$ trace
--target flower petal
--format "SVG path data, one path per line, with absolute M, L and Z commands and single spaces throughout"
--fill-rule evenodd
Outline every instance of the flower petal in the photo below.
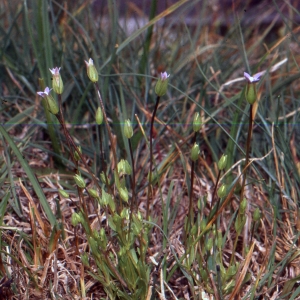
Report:
M 162 72 L 161 75 L 161 80 L 164 81 L 171 75 L 166 73 L 168 72 Z

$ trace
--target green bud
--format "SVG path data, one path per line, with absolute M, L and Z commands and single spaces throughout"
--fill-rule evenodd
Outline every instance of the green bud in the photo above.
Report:
M 86 61 L 85 61 L 87 68 L 87 74 L 90 80 L 94 83 L 98 82 L 98 73 L 93 63 L 93 60 L 90 58 L 88 62 Z
M 93 198 L 98 198 L 99 196 L 97 190 L 93 189 L 89 189 L 88 191 L 89 195 Z
M 246 219 L 245 215 L 238 214 L 238 215 L 235 222 L 235 229 L 238 235 L 240 234 L 245 224 L 246 220 Z
M 60 68 L 55 67 L 57 68 L 51 69 L 49 69 L 51 73 L 53 76 L 52 81 L 52 85 L 54 92 L 58 94 L 62 94 L 64 86 L 63 87 L 63 82 L 60 73 L 59 74 Z
M 95 119 L 97 124 L 100 125 L 102 124 L 103 120 L 103 113 L 101 107 L 98 107 L 96 111 L 96 114 Z
M 257 207 L 254 211 L 253 215 L 253 219 L 255 222 L 260 220 L 261 218 L 261 213 L 259 208 Z
M 89 258 L 87 253 L 85 251 L 81 256 L 81 260 L 84 266 L 89 266 Z
M 128 220 L 129 218 L 129 212 L 128 208 L 123 208 L 123 209 L 120 214 L 121 218 L 126 219 Z
M 61 189 L 58 190 L 61 196 L 65 198 L 69 198 L 69 194 L 65 191 Z
M 255 83 L 259 81 L 261 77 L 262 73 L 258 73 L 253 76 L 250 76 L 248 73 L 244 72 L 244 76 L 247 81 L 247 84 L 245 94 L 246 99 L 248 103 L 252 105 L 256 102 L 257 98 L 256 86 Z
M 227 188 L 226 184 L 222 184 L 222 186 L 218 189 L 217 194 L 219 198 L 222 198 L 226 196 L 227 192 Z
M 119 190 L 119 194 L 122 200 L 126 202 L 128 202 L 128 196 L 129 198 L 128 193 L 128 192 L 126 188 L 126 187 L 124 188 L 120 188 Z
M 196 142 L 192 148 L 191 153 L 191 157 L 192 161 L 197 161 L 200 151 L 199 146 Z
M 166 94 L 168 83 L 168 77 L 171 76 L 166 73 L 168 72 L 165 72 L 160 74 L 160 77 L 157 82 L 155 88 L 155 92 L 158 96 L 162 96 Z
M 95 254 L 99 252 L 97 241 L 92 237 L 89 237 L 88 239 L 88 243 L 93 253 Z
M 78 225 L 81 221 L 81 218 L 79 214 L 77 213 L 73 213 L 71 217 L 71 222 L 74 227 Z
M 74 154 L 74 159 L 77 161 L 81 160 L 80 159 L 80 157 L 77 151 L 75 151 Z M 81 146 L 77 146 L 77 148 L 81 155 L 82 151 Z
M 75 181 L 75 182 L 78 187 L 83 189 L 84 188 L 86 187 L 86 184 L 83 178 L 78 174 L 77 174 L 73 177 Z
M 198 132 L 200 129 L 202 124 L 201 119 L 201 118 L 198 112 L 196 112 L 194 116 L 193 123 L 193 128 L 194 132 Z
M 106 184 L 106 178 L 104 173 L 103 170 L 100 174 L 100 178 L 103 183 Z
M 50 90 L 47 86 L 44 91 L 45 92 L 37 92 L 37 94 L 45 99 L 47 108 L 49 111 L 51 113 L 55 115 L 58 114 L 59 110 L 58 106 L 57 106 L 56 102 L 52 96 L 50 94 L 51 88 Z
M 102 191 L 102 197 L 100 201 L 101 204 L 105 206 L 107 206 L 109 202 L 109 200 L 110 202 L 112 198 L 110 194 L 106 193 L 104 189 Z
M 130 120 L 128 119 L 129 120 L 125 120 L 124 127 L 124 134 L 126 138 L 130 139 L 133 135 L 133 130 Z
M 256 86 L 255 83 L 247 83 L 245 95 L 247 102 L 252 105 L 256 102 L 257 98 Z
M 223 154 L 220 159 L 218 163 L 218 167 L 219 171 L 220 171 L 226 168 L 227 162 L 227 158 L 228 156 Z
M 132 169 L 130 165 L 127 160 L 121 159 L 121 160 L 118 164 L 117 166 L 119 175 L 131 175 L 132 171 Z

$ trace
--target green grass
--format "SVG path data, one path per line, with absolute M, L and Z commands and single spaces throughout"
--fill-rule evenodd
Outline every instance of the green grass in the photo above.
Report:
M 251 6 L 234 12 L 228 7 L 224 13 L 233 16 L 230 25 L 220 22 L 221 10 L 213 14 L 208 1 L 203 1 L 199 20 L 211 16 L 209 23 L 199 21 L 192 25 L 186 24 L 189 9 L 199 1 L 179 1 L 160 14 L 155 13 L 155 4 L 153 0 L 146 25 L 130 34 L 119 23 L 120 17 L 115 1 L 107 1 L 107 24 L 100 23 L 105 17 L 95 16 L 91 5 L 84 1 L 64 6 L 54 1 L 2 1 L 0 5 L 1 20 L 0 67 L 1 90 L 0 161 L 0 248 L 1 298 L 18 299 L 188 299 L 299 299 L 299 192 L 299 41 L 299 11 L 290 4 L 276 1 L 254 21 L 250 22 Z M 61 96 L 50 91 L 62 110 L 55 116 L 49 112 L 47 102 L 36 94 L 47 86 L 52 87 L 51 69 L 59 66 L 65 89 Z M 257 93 L 254 104 L 250 106 L 246 100 L 247 83 L 243 76 L 244 71 L 253 74 L 265 71 L 256 87 Z M 154 89 L 161 72 L 165 71 L 170 74 L 167 92 L 158 99 Z M 99 77 L 95 84 L 88 79 L 85 62 L 92 58 Z M 133 128 L 133 136 L 129 139 L 123 125 L 129 119 Z M 95 122 L 96 110 L 100 107 L 105 115 L 101 124 Z M 217 163 L 223 154 L 228 156 L 226 166 Z M 193 125 L 196 113 L 200 130 Z M 149 129 L 153 120 L 152 140 Z

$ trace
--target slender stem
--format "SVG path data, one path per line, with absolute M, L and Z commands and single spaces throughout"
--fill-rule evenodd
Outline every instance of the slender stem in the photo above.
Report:
M 194 178 L 194 174 L 195 164 L 194 160 L 192 160 L 191 169 L 191 183 L 189 199 L 189 212 L 190 224 L 191 228 L 190 229 L 192 228 L 193 220 L 193 200 L 193 192 Z M 193 137 L 192 145 L 194 145 L 196 141 L 197 132 L 196 131 Z
M 249 111 L 249 120 L 248 133 L 246 145 L 246 160 L 245 165 L 247 166 L 249 162 L 249 158 L 251 145 L 252 129 L 253 125 L 253 106 L 251 103 Z M 245 171 L 243 178 L 243 180 L 241 190 L 241 198 L 240 200 L 242 201 L 244 194 L 244 189 L 246 182 L 247 172 Z
M 253 124 L 253 106 L 254 105 L 250 104 L 249 113 L 249 121 L 248 132 L 246 148 L 246 160 L 245 165 L 246 167 L 249 163 L 249 158 L 251 145 L 251 141 Z M 245 228 L 244 226 L 243 245 L 243 254 L 245 254 L 245 250 L 247 249 L 248 245 L 248 228 L 247 223 L 248 225 L 248 220 L 246 220 Z M 246 182 L 247 172 L 245 171 L 243 178 L 242 186 L 241 191 L 240 202 L 243 200 L 245 187 Z M 246 217 L 247 218 L 249 217 L 247 217 L 249 210 L 249 205 L 247 202 L 246 213 L 245 211 Z
M 160 100 L 160 96 L 157 96 L 155 107 L 152 115 L 150 129 L 150 161 L 149 180 L 148 190 L 147 203 L 146 218 L 148 221 L 149 217 L 150 201 L 152 198 L 152 175 L 153 157 L 153 129 L 154 121 L 158 106 Z
M 108 134 L 110 140 L 111 146 L 112 151 L 115 165 L 115 170 L 118 176 L 117 164 L 118 164 L 117 158 L 116 151 L 116 150 L 113 146 L 113 138 L 110 127 L 108 121 L 107 116 L 105 111 L 104 106 L 100 92 L 99 86 L 98 83 L 95 83 L 95 84 L 97 91 L 100 104 L 100 106 L 102 110 L 104 118 L 105 123 L 107 128 Z
M 91 176 L 95 185 L 96 185 L 100 192 L 101 190 L 101 188 L 95 176 L 86 162 L 78 147 L 75 143 L 73 139 L 69 133 L 65 126 L 64 120 L 61 118 L 60 114 L 57 114 L 56 116 L 59 121 L 61 125 L 64 129 L 64 132 L 66 136 L 70 143 L 78 154 L 88 172 Z
M 132 167 L 132 174 L 131 178 L 132 190 L 132 197 L 130 211 L 129 232 L 128 230 L 128 239 L 129 241 L 130 231 L 131 231 L 132 217 L 134 206 L 135 202 L 136 204 L 135 186 L 135 172 L 134 161 L 132 147 L 130 139 L 128 139 L 129 146 L 131 159 Z
M 75 164 L 76 161 L 74 157 L 70 142 L 68 136 L 68 131 L 65 124 L 64 118 L 62 112 L 62 101 L 60 93 L 58 96 L 59 110 L 59 121 L 63 129 L 66 139 L 70 153 L 73 163 Z

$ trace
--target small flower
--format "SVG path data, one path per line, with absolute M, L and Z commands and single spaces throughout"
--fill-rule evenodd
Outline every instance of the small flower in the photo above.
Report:
M 62 94 L 63 90 L 63 82 L 61 76 L 59 72 L 60 72 L 60 68 L 54 67 L 56 68 L 50 69 L 49 69 L 51 73 L 53 76 L 53 83 L 52 81 L 53 90 L 58 94 Z
M 50 87 L 46 87 L 44 91 L 45 92 L 37 92 L 38 95 L 44 98 L 45 98 L 48 110 L 53 114 L 56 115 L 59 111 L 59 109 L 57 105 L 55 100 L 54 99 L 50 94 L 51 89 L 48 88 Z
M 168 79 L 170 75 L 171 74 L 167 74 L 167 72 L 164 72 L 160 74 L 160 77 L 156 84 L 155 89 L 155 93 L 159 96 L 163 96 L 166 92 L 167 91 Z
M 166 73 L 168 72 L 164 72 L 162 73 L 161 74 L 161 80 L 163 81 L 167 80 L 167 78 L 171 75 Z
M 258 74 L 253 75 L 253 77 L 248 74 L 249 73 L 244 72 L 244 76 L 246 80 L 250 83 L 255 83 L 259 81 L 261 77 L 261 73 L 256 73 Z
M 98 82 L 98 73 L 95 67 L 92 59 L 90 57 L 89 61 L 85 61 L 87 69 L 87 74 L 90 80 L 95 83 L 96 82 Z
M 49 94 L 51 90 L 51 89 L 48 88 L 50 87 L 46 87 L 44 91 L 45 92 L 37 92 L 38 95 L 44 98 L 48 96 L 49 96 Z

